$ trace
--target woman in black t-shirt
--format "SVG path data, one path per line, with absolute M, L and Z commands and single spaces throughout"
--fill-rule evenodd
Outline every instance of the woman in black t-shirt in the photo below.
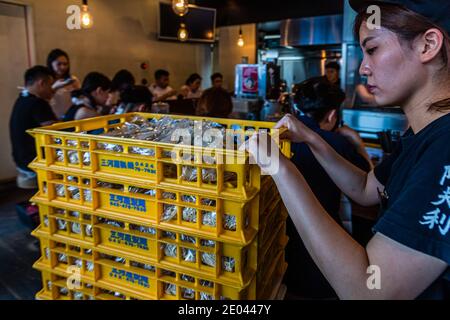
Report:
M 280 155 L 279 169 L 273 176 L 292 219 L 307 249 L 340 298 L 347 299 L 384 299 L 445 298 L 445 288 L 449 273 L 450 255 L 450 69 L 448 60 L 450 55 L 450 17 L 445 13 L 450 11 L 450 2 L 401 0 L 378 1 L 350 0 L 352 7 L 359 11 L 356 21 L 355 29 L 364 52 L 364 59 L 359 71 L 368 78 L 369 89 L 374 96 L 378 105 L 400 105 L 408 118 L 411 128 L 402 140 L 400 149 L 386 162 L 368 174 L 357 168 L 337 154 L 321 137 L 291 116 L 287 116 L 278 123 L 277 128 L 287 127 L 288 131 L 284 136 L 295 142 L 306 142 L 322 166 L 340 189 L 355 201 L 366 206 L 381 203 L 384 214 L 374 228 L 375 235 L 365 248 L 352 239 L 324 210 L 312 193 L 303 176 L 289 160 Z M 252 138 L 245 145 L 254 157 L 265 152 L 264 145 L 268 142 L 261 139 Z M 381 26 L 374 25 L 373 13 L 380 14 Z M 368 10 L 368 5 L 376 4 L 381 11 Z

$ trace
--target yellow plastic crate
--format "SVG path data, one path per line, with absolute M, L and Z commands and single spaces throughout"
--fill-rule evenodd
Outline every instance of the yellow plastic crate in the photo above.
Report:
M 196 234 L 209 237 L 226 242 L 244 244 L 249 244 L 256 236 L 259 224 L 259 195 L 255 193 L 250 199 L 246 201 L 226 199 L 194 192 L 180 191 L 159 186 L 145 187 L 136 184 L 132 184 L 126 179 L 114 181 L 99 179 L 94 176 L 77 175 L 56 171 L 37 170 L 39 188 L 40 192 L 32 200 L 37 202 L 60 206 L 74 210 L 108 215 L 115 218 L 126 217 L 132 217 L 141 222 L 166 229 Z
M 70 211 L 65 214 L 49 215 L 49 230 L 40 227 L 32 234 L 40 238 L 52 239 L 62 242 L 85 247 L 122 257 L 141 259 L 147 263 L 151 263 L 164 267 L 176 269 L 188 273 L 195 273 L 222 283 L 238 286 L 245 286 L 250 282 L 257 269 L 258 249 L 256 240 L 247 246 L 239 246 L 220 242 L 195 236 L 161 230 L 114 220 L 93 217 L 93 223 L 91 224 L 70 218 Z M 86 226 L 92 226 L 92 231 L 87 238 L 83 231 Z
M 76 174 L 95 174 L 100 179 L 116 179 L 126 177 L 139 184 L 153 183 L 165 187 L 171 186 L 183 191 L 191 191 L 195 190 L 206 195 L 212 195 L 242 199 L 249 199 L 255 190 L 260 191 L 260 171 L 258 166 L 248 164 L 248 154 L 229 149 L 218 149 L 198 147 L 191 147 L 189 151 L 180 149 L 174 150 L 175 145 L 166 143 L 143 141 L 113 137 L 102 136 L 98 133 L 107 132 L 137 115 L 147 119 L 159 119 L 165 116 L 156 114 L 135 113 L 131 114 L 107 116 L 77 121 L 56 124 L 51 126 L 30 130 L 36 141 L 37 158 L 31 168 L 46 168 L 52 170 L 63 170 Z M 256 122 L 228 119 L 176 116 L 170 115 L 174 119 L 190 119 L 196 121 L 208 120 L 222 124 L 229 130 L 234 130 L 233 136 L 240 135 L 243 139 L 256 131 L 263 130 L 273 133 L 274 122 Z M 280 148 L 285 155 L 291 156 L 290 143 L 286 141 L 280 141 Z M 187 170 L 196 170 L 196 177 L 185 180 L 183 173 Z M 213 164 L 201 163 L 205 153 L 214 160 Z M 194 157 L 194 161 L 182 162 L 182 157 L 187 154 Z M 103 145 L 113 145 L 115 151 L 105 151 Z M 146 151 L 147 156 L 133 153 L 137 149 Z M 201 174 L 205 172 L 211 173 L 215 178 L 206 178 Z M 177 155 L 177 161 L 172 160 L 172 151 Z
M 117 291 L 117 288 L 98 285 L 94 282 L 83 280 L 76 284 L 76 287 L 68 285 L 71 283 L 70 276 L 64 273 L 59 272 L 55 273 L 48 271 L 41 271 L 41 275 L 43 284 L 43 289 L 36 294 L 36 299 L 39 300 L 144 300 L 145 297 L 126 294 Z
M 256 299 L 256 277 L 254 277 L 248 285 L 243 287 L 225 285 L 205 279 L 200 276 L 147 264 L 136 259 L 128 259 L 110 255 L 76 245 L 48 239 L 40 238 L 43 252 L 49 252 L 41 257 L 39 261 L 35 263 L 34 267 L 42 272 L 51 274 L 68 279 L 74 276 L 73 266 L 79 267 L 78 279 L 84 284 L 86 283 L 109 291 L 122 293 L 125 297 L 154 300 L 167 299 L 205 300 L 216 299 Z M 56 299 L 59 291 L 53 292 L 48 286 L 48 278 L 43 279 L 44 289 L 39 295 L 45 296 L 49 299 Z M 84 294 L 96 297 L 97 293 L 92 291 L 83 291 Z M 59 287 L 68 288 L 67 281 L 61 281 Z M 68 299 L 73 296 L 64 293 L 64 297 Z M 80 287 L 75 288 L 80 291 Z
M 159 286 L 160 294 L 160 300 L 173 300 L 174 296 L 165 292 L 168 286 L 164 285 L 165 283 L 172 284 L 171 290 L 167 290 L 169 293 L 173 293 L 173 286 L 177 288 L 176 283 L 179 283 L 180 289 L 174 289 L 182 296 L 175 296 L 175 299 L 184 300 L 206 300 L 214 298 L 210 290 L 212 286 L 216 295 L 220 299 L 231 299 L 230 296 L 240 300 L 251 299 L 265 300 L 272 299 L 274 295 L 274 290 L 277 289 L 286 270 L 287 266 L 281 253 L 279 253 L 276 260 L 272 264 L 268 274 L 264 275 L 264 281 L 251 286 L 245 290 L 240 290 L 236 288 L 229 288 L 204 281 L 185 275 L 176 275 L 175 278 L 179 277 L 178 281 L 163 282 L 163 286 Z M 49 269 L 44 263 L 39 262 L 35 265 L 41 272 L 43 289 L 36 294 L 36 300 L 153 300 L 149 296 L 143 295 L 137 292 L 130 294 L 124 286 L 110 285 L 105 283 L 93 282 L 82 276 L 77 284 L 70 280 L 71 275 L 67 272 Z M 200 287 L 200 293 L 197 294 L 195 289 Z M 225 294 L 229 296 L 223 296 L 220 294 Z

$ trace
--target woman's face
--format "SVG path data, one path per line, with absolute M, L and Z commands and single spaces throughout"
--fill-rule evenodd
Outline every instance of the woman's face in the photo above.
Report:
M 64 77 L 68 72 L 70 67 L 68 59 L 64 56 L 61 56 L 52 62 L 52 66 L 53 70 L 59 78 L 60 77 Z
M 201 85 L 201 80 L 199 79 L 197 79 L 193 82 L 192 82 L 190 86 L 192 92 L 193 90 L 194 92 L 198 90 L 199 89 Z
M 108 101 L 110 97 L 110 90 L 103 90 L 103 89 L 99 87 L 92 93 L 92 95 L 96 102 L 98 106 L 106 106 Z
M 421 62 L 415 53 L 417 50 L 405 43 L 401 43 L 396 34 L 384 28 L 370 30 L 365 22 L 360 29 L 361 46 L 364 53 L 364 58 L 360 67 L 360 74 L 367 77 L 368 89 L 374 96 L 378 105 L 383 106 L 404 106 L 420 86 L 426 76 L 425 71 Z

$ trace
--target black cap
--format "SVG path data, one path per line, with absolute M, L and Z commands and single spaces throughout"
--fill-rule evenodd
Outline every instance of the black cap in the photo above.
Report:
M 350 0 L 350 5 L 354 10 L 358 12 L 366 8 L 370 5 L 383 4 L 390 4 L 401 5 L 412 11 L 413 11 L 425 17 L 432 22 L 439 26 L 445 30 L 450 34 L 450 1 L 446 0 L 441 1 L 431 0 Z
M 330 83 L 323 77 L 315 77 L 304 81 L 301 83 L 296 85 L 294 91 L 295 91 L 294 100 L 298 109 L 305 113 L 320 110 L 324 110 L 338 109 L 345 99 L 345 93 L 338 87 Z

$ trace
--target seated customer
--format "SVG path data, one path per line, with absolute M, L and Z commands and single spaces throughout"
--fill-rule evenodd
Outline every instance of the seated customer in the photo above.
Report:
M 121 102 L 117 109 L 116 114 L 121 114 L 133 112 L 150 112 L 152 104 L 153 98 L 152 94 L 146 86 L 132 86 L 134 87 L 129 87 L 122 91 L 120 98 Z
M 196 99 L 200 98 L 202 94 L 202 90 L 200 89 L 202 81 L 202 79 L 200 75 L 196 73 L 190 75 L 186 82 L 184 86 L 182 86 L 180 91 L 183 98 L 186 99 Z
M 223 88 L 223 75 L 220 73 L 213 73 L 215 74 L 211 75 L 211 84 L 213 88 Z
M 36 174 L 27 167 L 36 157 L 35 141 L 26 131 L 37 127 L 50 125 L 56 121 L 56 118 L 49 103 L 54 94 L 52 87 L 54 80 L 51 70 L 43 66 L 36 66 L 26 71 L 25 76 L 25 90 L 23 90 L 15 103 L 10 120 L 9 126 L 14 160 L 18 171 L 17 183 L 20 188 L 29 189 L 33 189 L 37 188 Z
M 154 75 L 155 79 L 155 83 L 150 86 L 149 89 L 152 94 L 154 98 L 154 102 L 157 102 L 169 100 L 175 100 L 177 93 L 174 89 L 169 86 L 169 77 L 170 75 L 168 71 L 164 70 L 157 70 Z
M 70 60 L 68 54 L 64 51 L 60 49 L 54 49 L 49 54 L 47 58 L 47 67 L 52 71 L 55 82 L 53 85 L 55 92 L 54 96 L 50 102 L 53 110 L 58 119 L 61 119 L 70 107 L 72 105 L 71 100 L 71 94 L 74 90 L 78 90 L 81 88 L 81 84 L 77 77 L 71 74 L 70 65 Z
M 214 88 L 214 87 L 204 91 L 197 105 L 196 114 L 199 115 L 209 117 L 226 118 L 232 113 L 233 107 L 231 96 L 228 92 L 221 88 Z
M 304 114 L 298 116 L 301 121 L 316 132 L 324 139 L 343 157 L 364 170 L 369 171 L 371 167 L 361 139 L 348 139 L 350 128 L 346 127 L 341 131 L 345 134 L 341 134 L 337 131 L 340 106 L 345 98 L 345 94 L 337 87 L 322 78 L 313 78 L 298 85 L 294 100 L 296 109 Z M 290 239 L 286 248 L 286 257 L 288 268 L 285 278 L 285 282 L 288 286 L 288 294 L 292 297 L 298 297 L 315 299 L 336 298 L 336 294 L 313 261 L 306 249 L 290 217 L 287 226 L 287 233 Z M 292 144 L 292 161 L 302 173 L 321 204 L 337 223 L 342 224 L 339 213 L 341 198 L 342 193 L 318 162 L 306 143 Z
M 111 107 L 117 107 L 120 103 L 120 97 L 123 91 L 130 87 L 134 86 L 136 82 L 134 77 L 132 73 L 126 69 L 122 69 L 116 73 L 112 80 L 111 92 L 108 100 L 107 105 Z
M 107 114 L 109 113 L 109 109 L 106 104 L 108 100 L 111 87 L 111 81 L 103 74 L 96 72 L 92 72 L 86 76 L 83 82 L 81 90 L 74 93 L 72 100 L 73 104 L 65 115 L 64 117 L 64 121 L 68 121 L 85 119 Z

